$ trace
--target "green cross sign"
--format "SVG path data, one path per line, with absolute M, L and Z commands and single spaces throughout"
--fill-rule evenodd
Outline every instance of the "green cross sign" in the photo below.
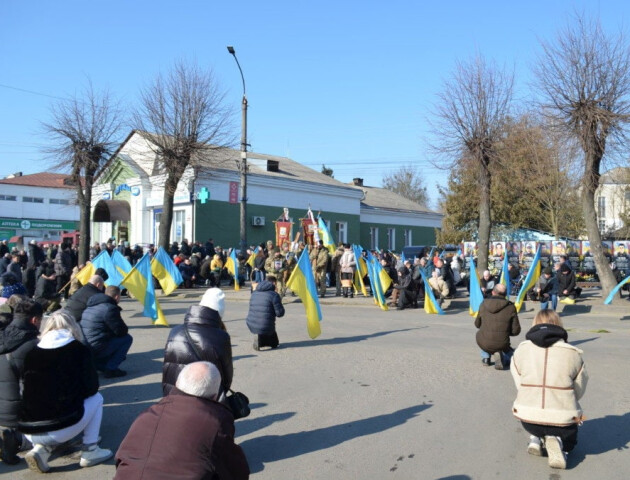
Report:
M 198 199 L 202 202 L 200 203 L 205 204 L 210 197 L 210 194 L 207 188 L 203 186 L 198 194 Z

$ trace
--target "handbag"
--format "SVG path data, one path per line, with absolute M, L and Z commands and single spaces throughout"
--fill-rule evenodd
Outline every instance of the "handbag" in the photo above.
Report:
M 226 403 L 229 409 L 231 410 L 235 420 L 246 417 L 250 414 L 251 410 L 249 406 L 249 400 L 247 396 L 240 392 L 236 392 L 230 389 L 228 390 L 232 395 L 226 395 Z M 198 360 L 204 360 L 197 346 L 193 341 L 189 333 L 187 324 L 185 324 L 183 329 L 186 337 Z
M 251 410 L 249 406 L 249 400 L 247 396 L 241 392 L 236 392 L 230 389 L 229 391 L 231 395 L 226 396 L 226 401 L 228 406 L 232 412 L 235 420 L 249 416 Z

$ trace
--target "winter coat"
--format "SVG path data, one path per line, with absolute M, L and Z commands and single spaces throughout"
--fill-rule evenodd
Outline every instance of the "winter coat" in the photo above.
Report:
M 584 394 L 588 380 L 588 376 L 581 355 L 581 350 L 567 343 L 567 333 L 562 327 L 549 324 L 540 324 L 532 327 L 526 336 L 527 340 L 521 343 L 515 351 L 511 364 L 511 372 L 517 388 L 517 396 L 513 406 L 513 414 L 521 420 L 529 423 L 559 426 L 568 426 L 582 421 L 583 413 L 578 401 Z
M 56 280 L 47 278 L 43 275 L 37 279 L 35 291 L 34 295 L 34 299 L 44 299 L 49 300 L 57 298 L 59 296 L 56 289 Z
M 87 306 L 88 300 L 93 296 L 104 292 L 89 282 L 86 285 L 82 287 L 69 298 L 66 303 L 64 309 L 70 313 L 77 322 L 81 322 L 83 313 Z
M 98 352 L 104 349 L 112 338 L 125 336 L 128 332 L 128 328 L 121 316 L 121 309 L 113 298 L 103 293 L 99 293 L 89 298 L 87 306 L 82 315 L 81 327 L 87 342 L 94 351 Z
M 42 433 L 62 429 L 75 424 L 81 419 L 84 413 L 84 400 L 98 392 L 99 385 L 97 372 L 94 367 L 89 347 L 72 338 L 67 330 L 54 330 L 43 336 L 38 345 L 29 352 L 24 363 L 24 386 L 22 406 L 20 415 L 19 430 L 25 433 Z M 59 342 L 55 348 L 43 348 L 51 337 L 58 338 L 65 334 L 64 342 Z
M 12 321 L 4 330 L 0 331 L 0 425 L 7 427 L 16 427 L 18 422 L 18 416 L 21 404 L 20 383 L 24 369 L 24 361 L 27 355 L 38 343 L 38 330 L 36 326 L 32 325 L 25 314 L 14 314 Z
M 576 284 L 576 279 L 574 271 L 570 271 L 565 274 L 561 272 L 557 273 L 558 293 L 560 296 L 565 295 L 563 292 L 567 289 L 567 295 L 571 294 L 575 290 Z
M 340 262 L 339 260 L 340 265 L 340 269 L 341 273 L 353 273 L 356 268 L 356 263 L 354 254 L 352 250 L 345 250 L 341 257 Z
M 250 299 L 249 309 L 246 320 L 247 325 L 250 331 L 255 334 L 271 335 L 276 332 L 275 325 L 276 317 L 280 317 L 284 316 L 285 310 L 282 304 L 280 296 L 275 291 L 275 287 L 271 282 L 264 280 L 258 284 L 257 288 L 252 293 Z
M 16 280 L 16 281 L 20 282 L 22 279 L 22 270 L 21 266 L 19 262 L 13 262 L 13 261 L 8 265 L 7 270 L 7 272 L 9 272 L 13 274 Z
M 27 267 L 36 266 L 43 262 L 47 258 L 41 247 L 35 244 L 29 244 L 28 249 L 28 256 Z
M 165 349 L 163 369 L 162 385 L 164 396 L 168 395 L 176 383 L 177 377 L 185 365 L 202 360 L 211 362 L 217 367 L 221 374 L 223 391 L 227 391 L 232 384 L 233 371 L 231 341 L 230 336 L 222 327 L 222 323 L 219 314 L 215 310 L 199 305 L 191 305 L 184 319 L 184 324 L 173 328 L 168 338 Z M 198 357 L 190 344 L 184 328 L 187 328 L 190 337 L 203 357 Z
M 510 342 L 509 337 L 519 335 L 521 331 L 521 328 L 515 306 L 511 301 L 499 296 L 494 296 L 484 299 L 474 323 L 479 330 L 476 335 L 476 340 L 479 347 L 486 352 L 492 354 L 499 351 L 507 351 L 510 347 Z
M 185 394 L 174 388 L 170 394 L 140 414 L 129 429 L 116 454 L 116 471 L 115 480 L 168 480 L 172 479 L 243 480 L 249 478 L 249 467 L 243 451 L 234 441 L 234 419 L 230 411 L 224 406 L 217 402 Z
M 73 264 L 73 258 L 70 249 L 66 249 L 59 250 L 55 258 L 55 273 L 59 276 L 65 275 L 70 276 L 72 272 Z
M 189 264 L 183 262 L 179 264 L 178 268 L 182 277 L 183 280 L 188 281 L 192 281 L 194 276 L 195 276 L 195 271 L 193 267 Z

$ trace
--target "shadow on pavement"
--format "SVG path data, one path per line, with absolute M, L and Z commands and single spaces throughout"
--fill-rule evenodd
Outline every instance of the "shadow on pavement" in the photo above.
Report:
M 246 355 L 238 355 L 233 357 L 232 360 L 233 362 L 242 359 L 253 358 L 257 356 L 252 354 L 248 354 Z
M 425 328 L 429 328 L 426 326 L 412 328 L 393 330 L 390 331 L 378 332 L 372 334 L 352 336 L 318 340 L 319 339 L 304 341 L 281 343 L 281 348 L 292 348 L 309 347 L 325 345 L 333 345 L 347 343 L 351 343 L 365 340 L 399 332 L 403 332 Z
M 564 308 L 560 314 L 562 316 L 578 315 L 582 314 L 586 314 L 591 312 L 592 307 L 591 305 L 577 304 L 572 305 L 565 305 Z
M 630 412 L 620 415 L 610 415 L 600 418 L 585 421 L 583 426 L 579 428 L 579 442 L 573 453 L 569 455 L 569 461 L 574 465 L 583 461 L 586 455 L 596 455 L 615 450 L 621 452 L 628 451 L 630 442 Z
M 297 412 L 288 412 L 284 413 L 267 415 L 262 417 L 244 419 L 236 422 L 236 432 L 237 436 L 244 436 L 256 431 L 263 429 L 274 423 L 286 420 L 294 416 Z
M 586 339 L 572 341 L 568 342 L 572 345 L 577 345 L 591 341 L 593 341 L 598 339 L 601 337 L 594 337 Z
M 471 477 L 467 475 L 452 475 L 450 476 L 444 477 L 440 477 L 437 479 L 435 480 L 472 480 L 472 477 Z
M 391 413 L 313 430 L 281 435 L 266 435 L 244 441 L 240 445 L 246 453 L 250 467 L 251 472 L 255 473 L 263 470 L 265 463 L 291 458 L 338 445 L 354 438 L 381 432 L 405 423 L 433 405 L 424 404 L 402 409 Z

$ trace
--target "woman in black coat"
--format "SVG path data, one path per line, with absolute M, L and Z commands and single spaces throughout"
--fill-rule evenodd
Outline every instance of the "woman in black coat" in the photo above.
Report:
M 60 311 L 47 318 L 42 326 L 39 344 L 27 354 L 24 364 L 23 397 L 20 416 L 19 428 L 35 446 L 26 454 L 25 460 L 32 470 L 42 473 L 49 471 L 48 460 L 54 447 L 83 433 L 83 448 L 80 461 L 82 467 L 92 466 L 107 460 L 113 455 L 110 450 L 98 448 L 98 439 L 103 410 L 103 398 L 98 392 L 99 384 L 89 348 L 81 342 L 82 336 L 79 327 L 70 314 Z
M 162 386 L 164 396 L 168 395 L 175 385 L 178 375 L 185 365 L 199 361 L 207 361 L 215 365 L 221 373 L 222 385 L 222 393 L 226 393 L 231 386 L 233 374 L 231 339 L 222 320 L 225 307 L 225 294 L 218 288 L 211 288 L 206 291 L 199 304 L 190 307 L 184 319 L 184 324 L 173 328 L 170 333 L 166 344 L 164 357 Z
M 262 347 L 271 347 L 272 349 L 278 347 L 279 341 L 275 326 L 276 317 L 282 317 L 285 312 L 279 294 L 275 291 L 276 287 L 276 278 L 270 275 L 264 280 L 258 284 L 256 290 L 251 294 L 248 314 L 246 319 L 247 325 L 251 332 L 256 335 L 253 346 L 254 350 L 258 350 Z

